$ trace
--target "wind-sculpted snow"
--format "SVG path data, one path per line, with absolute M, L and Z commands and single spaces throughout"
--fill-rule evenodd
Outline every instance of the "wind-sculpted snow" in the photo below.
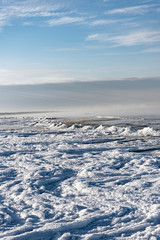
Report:
M 1 116 L 0 121 L 0 239 L 9 240 L 77 240 L 82 239 L 86 240 L 95 239 L 123 240 L 127 239 L 156 240 L 160 239 L 160 119 L 112 118 L 76 119 L 63 119 L 22 116 L 6 117 Z

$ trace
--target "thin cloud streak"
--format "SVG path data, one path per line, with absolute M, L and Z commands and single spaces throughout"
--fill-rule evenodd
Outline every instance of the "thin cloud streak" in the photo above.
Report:
M 101 20 L 96 20 L 90 23 L 91 26 L 96 26 L 101 25 L 112 24 L 117 23 L 123 21 L 121 20 L 113 20 L 103 19 L 99 19 Z
M 97 41 L 108 42 L 114 44 L 115 44 L 118 46 L 131 46 L 145 44 L 151 44 L 160 41 L 160 31 L 150 31 L 144 30 L 142 31 L 132 32 L 125 35 L 112 36 L 107 34 L 94 34 L 90 35 L 85 39 L 88 41 Z
M 0 29 L 8 24 L 7 23 L 5 20 L 0 20 Z
M 33 2 L 24 1 L 6 2 L 5 3 L 7 4 L 2 4 L 0 14 L 0 18 L 1 22 L 3 19 L 3 26 L 7 25 L 10 21 L 13 21 L 13 19 L 21 18 L 25 18 L 44 17 L 44 18 L 49 17 L 62 16 L 66 13 L 61 10 L 64 10 L 66 6 L 65 7 L 64 1 L 61 1 L 61 3 L 57 3 L 57 1 L 51 1 L 50 3 L 43 1 L 38 1 L 40 0 Z
M 52 19 L 47 21 L 48 25 L 52 27 L 52 26 L 56 26 L 61 25 L 75 23 L 80 23 L 84 21 L 84 18 L 82 17 L 61 17 L 63 18 L 56 19 Z
M 107 11 L 106 14 L 137 14 L 135 15 L 139 14 L 143 14 L 149 11 L 149 9 L 153 6 L 155 5 L 141 5 L 139 6 L 130 7 L 124 8 L 120 8 Z
M 55 0 L 48 2 L 38 0 L 34 2 L 22 1 L 18 1 L 7 3 L 2 5 L 0 13 L 0 27 L 2 27 L 7 26 L 10 22 L 12 23 L 14 19 L 21 18 L 21 19 L 25 18 L 28 18 L 28 21 L 25 19 L 24 24 L 22 23 L 23 26 L 30 25 L 34 25 L 32 24 L 34 23 L 29 20 L 31 18 L 35 18 L 42 17 L 40 25 L 41 27 L 42 23 L 43 22 L 44 22 L 43 26 L 55 26 L 76 23 L 87 23 L 86 19 L 91 17 L 89 17 L 85 18 L 81 16 L 81 13 L 72 9 L 69 2 L 64 0 L 58 1 Z M 50 18 L 50 19 L 46 21 L 45 17 L 46 18 Z M 35 24 L 38 25 L 38 22 Z

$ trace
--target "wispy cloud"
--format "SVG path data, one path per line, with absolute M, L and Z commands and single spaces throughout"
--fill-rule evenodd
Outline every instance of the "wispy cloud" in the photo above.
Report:
M 121 36 L 117 36 L 113 38 L 113 42 L 114 40 L 117 44 L 122 45 L 130 46 L 135 45 L 143 44 L 148 43 L 152 43 L 159 42 L 160 40 L 160 31 L 139 31 L 141 32 L 137 32 L 131 33 L 127 35 Z
M 22 26 L 31 25 L 33 24 L 34 19 L 38 18 L 42 18 L 41 19 L 40 21 L 36 21 L 36 25 L 40 23 L 40 25 L 46 26 L 46 24 L 50 26 L 62 25 L 76 23 L 85 23 L 85 20 L 91 18 L 86 16 L 86 17 L 78 11 L 74 9 L 70 3 L 71 3 L 71 1 L 61 0 L 52 0 L 48 1 L 44 0 L 37 0 L 33 1 L 21 0 L 23 1 L 16 0 L 14 1 L 10 0 L 8 1 L 3 1 L 3 3 L 0 9 L 0 28 L 1 28 L 13 22 L 14 19 L 21 19 Z M 24 18 L 24 23 L 22 22 L 23 20 Z
M 160 31 L 149 31 L 146 30 L 142 31 L 132 32 L 125 35 L 121 35 L 113 36 L 106 34 L 93 34 L 88 36 L 86 40 L 89 41 L 99 41 L 106 42 L 114 44 L 116 44 L 116 46 L 129 46 L 145 44 L 151 44 L 160 41 Z
M 85 20 L 84 19 L 83 17 L 71 17 L 67 16 L 69 17 L 63 17 L 56 19 L 57 18 L 49 20 L 47 22 L 49 25 L 50 26 L 62 25 L 66 24 L 77 23 L 81 23 Z
M 135 15 L 139 14 L 143 14 L 149 11 L 149 9 L 153 6 L 155 5 L 139 5 L 141 6 L 136 6 L 124 8 L 120 8 L 107 11 L 106 14 L 137 14 Z
M 0 31 L 5 25 L 6 27 L 7 23 L 5 20 L 0 20 Z
M 89 35 L 86 39 L 88 41 L 89 40 L 100 41 L 104 41 L 104 37 L 105 39 L 107 35 L 105 34 L 93 34 Z
M 21 25 L 26 26 L 32 26 L 34 24 L 31 22 L 23 22 L 23 24 Z
M 2 9 L 0 12 L 0 29 L 5 26 L 9 24 L 8 21 L 8 16 L 5 12 L 4 13 Z
M 103 19 L 99 19 L 101 20 L 96 20 L 90 23 L 91 26 L 96 26 L 101 25 L 112 24 L 117 23 L 123 20 L 115 20 Z
M 37 0 L 33 1 L 25 1 L 21 0 L 23 1 L 5 1 L 1 4 L 0 13 L 0 21 L 3 21 L 3 26 L 7 25 L 10 22 L 14 19 L 21 18 L 28 18 L 45 17 L 43 18 L 52 17 L 59 17 L 64 15 L 66 13 L 62 11 L 64 10 L 66 6 L 64 1 L 60 1 L 58 4 L 58 1 L 54 0 L 48 1 Z

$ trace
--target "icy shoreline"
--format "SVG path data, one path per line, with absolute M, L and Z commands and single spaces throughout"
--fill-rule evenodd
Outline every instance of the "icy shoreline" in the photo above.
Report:
M 65 118 L 22 116 L 0 117 L 0 226 L 0 239 L 32 239 L 57 239 L 61 240 L 76 239 L 155 239 L 160 239 L 160 123 L 159 119 L 121 118 L 101 118 L 71 119 Z

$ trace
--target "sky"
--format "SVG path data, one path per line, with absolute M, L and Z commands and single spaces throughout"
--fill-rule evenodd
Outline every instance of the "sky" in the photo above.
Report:
M 94 96 L 94 90 L 97 82 L 114 81 L 116 90 L 119 85 L 118 81 L 122 81 L 122 86 L 126 81 L 142 81 L 145 89 L 149 79 L 156 82 L 160 80 L 160 2 L 156 0 L 136 0 L 132 1 L 124 0 L 39 0 L 0 0 L 0 91 L 7 91 L 1 95 L 8 96 L 12 86 L 19 85 L 23 85 L 23 90 L 27 85 L 52 84 L 52 89 L 59 84 L 66 84 L 77 83 L 75 89 L 78 94 L 79 82 L 83 83 L 88 82 L 92 83 L 88 92 L 90 99 L 81 105 L 89 105 L 95 101 L 90 101 Z M 19 92 L 10 95 L 10 101 L 15 103 L 15 106 L 5 104 L 7 100 L 1 99 L 0 111 L 21 110 L 22 106 L 18 104 L 21 94 Z M 67 91 L 73 94 L 67 86 L 61 94 L 67 96 Z M 34 100 L 27 108 L 33 108 Z M 60 102 L 65 103 L 67 99 L 62 98 Z M 152 89 L 150 96 L 154 96 L 154 90 Z M 115 101 L 111 95 L 109 102 Z M 50 103 L 55 103 L 55 99 L 50 99 Z M 27 88 L 29 97 L 31 89 Z M 99 94 L 97 97 L 101 96 L 101 91 L 99 88 Z M 157 95 L 155 102 L 160 100 Z M 107 92 L 108 85 L 104 84 Z M 19 95 L 19 100 L 14 99 Z M 46 104 L 43 108 L 48 109 Z M 16 91 L 13 86 L 12 91 Z

